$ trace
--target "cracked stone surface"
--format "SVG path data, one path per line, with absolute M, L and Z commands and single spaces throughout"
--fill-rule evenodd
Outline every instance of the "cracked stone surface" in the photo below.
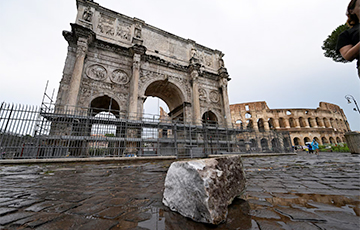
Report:
M 172 161 L 145 162 L 114 163 L 105 164 L 101 163 L 38 164 L 28 165 L 0 165 L 0 229 L 112 229 L 158 229 L 183 230 L 214 229 L 214 226 L 195 222 L 172 211 L 162 203 L 165 175 Z M 228 209 L 227 221 L 217 226 L 216 229 L 311 229 L 360 229 L 360 156 L 347 153 L 322 153 L 318 156 L 298 152 L 299 155 L 243 158 L 243 162 L 248 189 L 241 199 L 235 199 Z M 313 221 L 318 218 L 323 221 Z
M 203 159 L 175 162 L 171 164 L 166 176 L 163 203 L 172 210 L 178 212 L 182 215 L 199 222 L 214 224 L 216 225 L 226 220 L 228 212 L 228 206 L 236 197 L 240 197 L 244 191 L 246 182 L 242 164 L 241 156 L 229 156 L 215 159 Z

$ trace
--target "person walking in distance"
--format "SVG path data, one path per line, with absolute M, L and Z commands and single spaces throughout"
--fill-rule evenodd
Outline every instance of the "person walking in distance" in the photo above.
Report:
M 309 143 L 307 144 L 308 150 L 308 154 L 312 154 L 313 152 L 313 151 L 311 143 Z
M 319 145 L 317 141 L 314 139 L 316 138 L 314 138 L 311 144 L 313 152 L 314 151 L 315 151 L 314 155 L 315 154 L 319 155 Z

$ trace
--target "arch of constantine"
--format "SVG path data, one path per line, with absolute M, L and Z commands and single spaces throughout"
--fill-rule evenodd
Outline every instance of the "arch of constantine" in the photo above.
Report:
M 291 145 L 305 145 L 306 142 L 311 142 L 314 137 L 319 144 L 338 143 L 346 142 L 344 136 L 346 132 L 350 131 L 349 125 L 342 109 L 338 106 L 334 104 L 324 102 L 320 102 L 318 108 L 314 109 L 301 108 L 297 109 L 270 109 L 264 101 L 258 102 L 250 102 L 230 105 L 231 116 L 234 127 L 247 130 L 252 130 L 256 133 L 266 132 L 270 130 L 279 131 L 286 131 L 290 133 L 291 141 Z M 262 143 L 255 143 L 260 147 Z
M 212 121 L 223 127 L 232 127 L 231 123 L 227 85 L 230 79 L 222 58 L 224 54 L 220 51 L 203 46 L 189 39 L 182 38 L 145 23 L 143 20 L 129 17 L 105 8 L 90 0 L 77 0 L 77 15 L 75 23 L 71 25 L 71 32 L 64 31 L 63 35 L 69 44 L 68 52 L 56 102 L 57 108 L 71 109 L 76 108 L 95 108 L 93 115 L 109 109 L 119 111 L 115 116 L 125 114 L 131 119 L 139 119 L 142 115 L 143 105 L 147 97 L 152 96 L 161 98 L 168 105 L 171 118 L 201 126 L 203 116 L 210 113 Z

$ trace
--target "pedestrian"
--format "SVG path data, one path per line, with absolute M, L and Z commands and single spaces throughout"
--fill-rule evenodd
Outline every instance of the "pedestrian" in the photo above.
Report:
M 347 9 L 346 14 L 348 18 L 346 23 L 350 28 L 339 35 L 336 48 L 336 51 L 340 53 L 345 60 L 352 61 L 357 58 L 358 75 L 360 79 L 359 55 L 360 46 L 359 37 L 359 33 L 360 33 L 359 29 L 360 7 L 360 0 L 351 0 L 349 4 Z
M 316 138 L 314 138 L 311 144 L 312 148 L 312 151 L 315 151 L 314 155 L 315 154 L 319 155 L 319 145 L 317 141 L 314 139 Z
M 312 145 L 309 143 L 307 145 L 308 149 L 308 153 L 311 154 L 313 153 Z

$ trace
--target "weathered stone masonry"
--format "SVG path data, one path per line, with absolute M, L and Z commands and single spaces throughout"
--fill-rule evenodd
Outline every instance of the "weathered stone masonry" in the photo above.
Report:
M 166 102 L 170 110 L 170 118 L 176 118 L 199 125 L 205 114 L 210 117 L 221 126 L 232 127 L 227 90 L 227 84 L 230 79 L 224 64 L 222 52 L 205 47 L 189 39 L 184 39 L 152 26 L 139 19 L 129 17 L 105 8 L 92 1 L 86 0 L 77 0 L 77 15 L 75 23 L 71 25 L 71 32 L 64 31 L 63 35 L 69 44 L 68 52 L 56 102 L 58 108 L 62 107 L 66 108 L 93 107 L 100 108 L 97 112 L 111 108 L 125 114 L 134 119 L 138 119 L 142 114 L 144 102 L 148 96 L 158 97 Z

